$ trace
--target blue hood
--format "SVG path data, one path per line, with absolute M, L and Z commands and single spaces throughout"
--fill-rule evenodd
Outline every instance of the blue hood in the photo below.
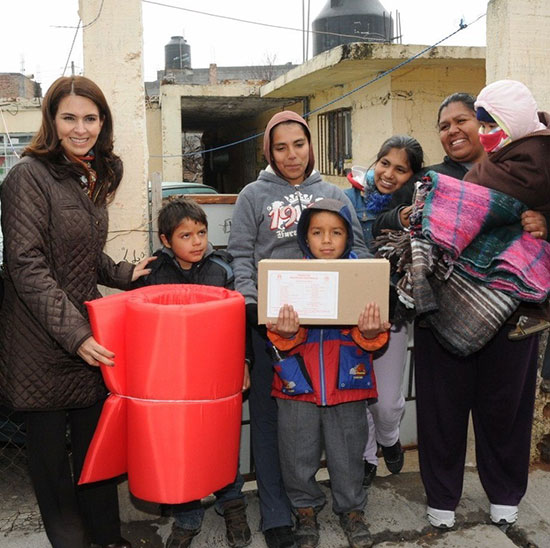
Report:
M 302 211 L 297 228 L 297 238 L 299 246 L 305 257 L 310 259 L 314 258 L 312 255 L 306 240 L 311 214 L 314 211 L 329 211 L 337 214 L 345 221 L 347 229 L 347 242 L 345 250 L 343 254 L 340 258 L 357 258 L 356 254 L 352 251 L 354 241 L 352 223 L 352 216 L 349 207 L 339 200 L 326 198 L 323 198 L 313 203 L 309 207 Z

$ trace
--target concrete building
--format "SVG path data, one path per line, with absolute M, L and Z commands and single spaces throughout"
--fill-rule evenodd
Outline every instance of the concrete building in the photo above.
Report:
M 550 3 L 546 0 L 491 0 L 488 5 L 487 16 L 487 83 L 501 79 L 510 78 L 522 81 L 531 89 L 541 110 L 550 111 L 550 67 L 548 63 L 548 51 L 550 51 L 550 35 L 546 30 L 550 22 Z M 532 436 L 531 457 L 534 462 L 542 461 L 550 464 L 550 393 L 537 390 Z
M 164 181 L 178 181 L 190 178 L 189 159 L 196 163 L 199 156 L 183 148 L 188 136 L 201 135 L 203 149 L 216 148 L 243 140 L 240 144 L 202 154 L 202 180 L 222 192 L 233 193 L 255 178 L 264 163 L 261 151 L 261 138 L 245 140 L 262 132 L 269 117 L 278 110 L 289 108 L 302 114 L 315 110 L 309 120 L 316 149 L 317 167 L 328 181 L 345 185 L 344 170 L 354 164 L 370 165 L 381 143 L 386 137 L 396 133 L 407 133 L 417 138 L 423 145 L 428 163 L 438 162 L 442 155 L 435 124 L 436 108 L 443 97 L 457 90 L 475 93 L 485 84 L 485 48 L 441 46 L 343 99 L 338 98 L 420 52 L 424 46 L 356 43 L 342 45 L 322 53 L 300 66 L 281 65 L 274 67 L 285 73 L 266 83 L 260 74 L 270 66 L 250 67 L 248 73 L 241 67 L 217 67 L 213 65 L 208 69 L 173 69 L 158 72 L 171 77 L 147 83 L 145 96 L 148 154 L 148 173 L 159 172 Z M 30 134 L 37 130 L 40 118 L 38 104 L 34 104 L 35 116 L 27 116 L 34 106 L 30 105 L 13 116 L 5 116 L 7 126 L 1 132 L 16 131 Z
M 455 47 L 440 47 L 340 100 L 347 93 L 419 53 L 424 46 L 354 43 L 339 46 L 323 53 L 263 85 L 238 84 L 206 85 L 163 83 L 160 87 L 159 101 L 148 114 L 150 149 L 150 171 L 161 171 L 163 180 L 178 180 L 182 172 L 181 133 L 190 130 L 203 132 L 203 144 L 206 149 L 215 148 L 261 134 L 269 117 L 278 110 L 289 108 L 303 114 L 315 110 L 309 120 L 317 157 L 317 167 L 327 180 L 337 184 L 345 184 L 344 170 L 354 164 L 370 165 L 382 141 L 394 133 L 407 133 L 417 138 L 423 145 L 429 163 L 440 162 L 442 152 L 435 126 L 437 107 L 443 98 L 454 91 L 478 92 L 485 84 L 485 48 Z M 258 171 L 265 165 L 261 154 L 261 139 L 257 138 L 204 155 L 204 182 L 224 192 L 235 192 L 254 179 Z
M 3 181 L 10 168 L 17 162 L 22 151 L 29 144 L 41 121 L 40 102 L 39 98 L 33 99 L 14 98 L 9 100 L 0 100 L 0 183 Z
M 18 98 L 26 99 L 30 100 L 42 96 L 40 84 L 32 79 L 34 76 L 29 76 L 19 73 L 0 73 L 0 99 L 9 98 L 13 99 Z
M 157 72 L 157 80 L 153 82 L 145 82 L 146 95 L 150 97 L 158 96 L 160 91 L 160 84 L 183 84 L 210 85 L 236 83 L 265 83 L 271 81 L 284 74 L 296 66 L 291 63 L 280 65 L 235 66 L 223 67 L 212 64 L 207 68 L 169 69 L 162 70 Z
M 22 150 L 27 146 L 40 123 L 40 107 L 41 87 L 39 83 L 34 81 L 32 77 L 19 73 L 0 73 L 0 184 L 10 168 L 16 163 Z

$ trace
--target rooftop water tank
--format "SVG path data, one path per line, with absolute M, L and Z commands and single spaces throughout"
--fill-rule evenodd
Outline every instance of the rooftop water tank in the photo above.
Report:
M 172 36 L 170 42 L 165 45 L 165 71 L 180 69 L 191 68 L 191 57 L 190 46 L 186 41 L 183 36 Z
M 334 34 L 321 34 L 315 33 L 313 37 L 313 50 L 314 56 L 342 44 L 365 41 L 370 42 L 391 42 L 393 38 L 393 21 L 391 15 L 378 0 L 329 0 L 311 25 L 314 32 L 329 32 Z M 349 36 L 336 36 L 335 34 L 344 34 Z

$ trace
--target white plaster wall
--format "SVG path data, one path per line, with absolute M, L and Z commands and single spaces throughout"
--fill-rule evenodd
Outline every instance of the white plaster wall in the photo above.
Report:
M 436 125 L 439 106 L 443 99 L 454 92 L 467 92 L 476 95 L 484 85 L 485 73 L 483 65 L 478 63 L 469 66 L 459 65 L 451 61 L 447 64 L 436 66 L 412 66 L 406 71 L 398 72 L 392 80 L 391 98 L 393 125 L 391 134 L 407 134 L 417 139 L 423 147 L 425 158 L 425 166 L 441 162 L 444 155 Z
M 159 104 L 151 104 L 146 106 L 146 116 L 147 138 L 149 157 L 148 169 L 149 179 L 151 179 L 152 173 L 157 172 L 162 173 L 162 130 L 161 112 Z
M 41 121 L 41 110 L 38 104 L 33 105 L 29 104 L 24 106 L 15 102 L 9 104 L 3 103 L 2 106 L 3 119 L 0 117 L 0 133 L 35 133 L 39 129 Z
M 550 110 L 550 65 L 548 57 L 550 52 L 550 0 L 490 0 L 487 12 L 487 54 L 486 59 L 487 83 L 502 79 L 510 78 L 522 81 L 531 89 L 541 110 Z
M 114 119 L 115 150 L 121 157 L 124 163 L 124 177 L 112 203 L 109 207 L 110 225 L 106 252 L 116 260 L 124 259 L 135 262 L 148 255 L 147 170 L 148 158 L 145 115 L 145 95 L 143 79 L 143 43 L 141 1 L 137 0 L 79 0 L 79 11 L 83 26 L 84 74 L 100 86 L 108 100 Z M 92 25 L 85 26 L 95 20 Z
M 502 79 L 508 78 L 522 81 L 531 89 L 541 110 L 550 110 L 550 69 L 548 58 L 550 51 L 550 0 L 490 0 L 487 13 L 487 83 Z M 550 405 L 546 396 L 537 389 L 531 447 L 531 462 L 540 461 L 540 444 L 544 436 L 550 432 Z M 549 340 L 543 336 L 543 347 Z
M 183 181 L 182 147 L 181 106 L 181 98 L 179 86 L 167 85 L 163 85 L 160 92 L 161 110 L 161 124 L 162 156 L 162 180 L 171 182 Z
M 421 63 L 411 66 L 377 82 L 324 109 L 320 113 L 341 108 L 352 108 L 352 159 L 346 162 L 346 168 L 355 165 L 370 166 L 374 160 L 380 146 L 386 139 L 395 134 L 407 134 L 417 139 L 424 149 L 426 165 L 442 162 L 443 153 L 436 127 L 437 112 L 439 105 L 444 98 L 454 92 L 463 91 L 475 94 L 485 85 L 485 71 L 482 63 L 478 62 L 459 66 L 453 59 L 436 66 L 427 66 Z M 362 78 L 345 85 L 332 87 L 311 97 L 311 108 L 314 109 L 359 86 L 365 80 Z M 310 120 L 314 146 L 317 154 L 317 115 L 313 115 Z M 350 185 L 344 177 L 324 176 L 326 180 L 345 188 Z

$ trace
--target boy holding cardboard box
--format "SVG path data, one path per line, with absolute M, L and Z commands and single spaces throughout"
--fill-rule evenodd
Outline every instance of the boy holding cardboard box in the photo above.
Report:
M 372 539 L 363 519 L 363 509 L 366 503 L 366 491 L 363 485 L 363 453 L 368 434 L 364 401 L 377 396 L 371 353 L 388 343 L 390 323 L 381 321 L 378 304 L 368 303 L 360 314 L 355 327 L 304 328 L 300 326 L 298 314 L 289 303 L 282 306 L 276 323 L 267 323 L 268 335 L 275 348 L 287 354 L 276 363 L 272 394 L 278 401 L 279 450 L 284 484 L 296 515 L 295 539 L 299 547 L 315 547 L 319 540 L 319 528 L 316 517 L 319 510 L 327 501 L 315 478 L 324 445 L 331 482 L 334 509 L 352 548 L 372 547 Z M 339 200 L 321 199 L 302 212 L 297 231 L 298 242 L 306 258 L 329 259 L 356 258 L 352 251 L 353 237 L 350 209 Z

